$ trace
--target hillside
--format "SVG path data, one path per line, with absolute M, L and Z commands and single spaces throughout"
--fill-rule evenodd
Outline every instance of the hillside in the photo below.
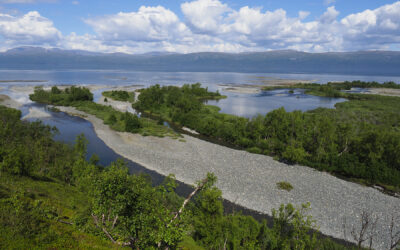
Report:
M 392 51 L 370 51 L 323 53 L 309 53 L 289 50 L 245 53 L 219 53 L 209 52 L 185 54 L 156 52 L 136 55 L 119 53 L 97 53 L 85 51 L 73 50 L 47 49 L 35 47 L 21 47 L 0 53 L 0 69 L 41 69 L 45 70 L 58 69 L 119 69 L 141 71 L 201 72 L 249 72 L 282 73 L 301 73 L 371 75 L 399 75 L 400 59 L 400 52 Z

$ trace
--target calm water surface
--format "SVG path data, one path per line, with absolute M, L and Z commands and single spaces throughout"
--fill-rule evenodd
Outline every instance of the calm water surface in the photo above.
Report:
M 325 83 L 331 81 L 343 81 L 350 80 L 375 81 L 380 82 L 391 81 L 400 82 L 400 76 L 368 76 L 346 75 L 314 74 L 286 74 L 264 73 L 245 73 L 223 72 L 147 72 L 108 70 L 53 70 L 49 71 L 43 70 L 0 70 L 0 80 L 46 80 L 48 84 L 113 84 L 117 85 L 142 84 L 146 86 L 153 84 L 172 84 L 179 85 L 185 83 L 191 83 L 200 82 L 207 85 L 226 84 L 258 84 L 262 83 L 266 80 L 277 79 L 285 79 L 308 80 L 319 83 Z
M 280 90 L 264 91 L 258 94 L 236 94 L 224 92 L 223 94 L 229 97 L 226 99 L 207 101 L 207 104 L 219 106 L 222 113 L 227 113 L 250 118 L 258 114 L 264 115 L 269 112 L 280 107 L 284 107 L 286 111 L 291 111 L 298 110 L 305 111 L 314 109 L 319 107 L 330 108 L 334 108 L 335 103 L 346 101 L 344 98 L 335 98 L 321 97 L 304 94 L 304 90 L 296 88 L 292 94 L 289 89 L 278 89 Z
M 40 70 L 0 70 L 0 80 L 41 80 L 46 81 L 41 83 L 35 82 L 22 82 L 0 83 L 0 87 L 4 87 L 3 92 L 7 91 L 8 87 L 14 85 L 40 85 L 85 84 L 89 85 L 93 84 L 112 85 L 120 86 L 125 85 L 141 85 L 145 87 L 156 84 L 165 85 L 181 85 L 185 83 L 192 83 L 199 82 L 213 91 L 219 90 L 223 94 L 228 96 L 228 98 L 220 101 L 210 101 L 207 103 L 221 107 L 221 112 L 248 117 L 252 117 L 259 113 L 263 115 L 276 108 L 283 107 L 288 111 L 299 110 L 305 111 L 320 107 L 333 108 L 336 103 L 344 101 L 344 99 L 318 97 L 307 95 L 299 90 L 292 94 L 288 93 L 288 90 L 279 90 L 263 92 L 259 94 L 239 94 L 223 91 L 223 87 L 218 84 L 262 84 L 273 79 L 286 79 L 309 80 L 320 83 L 325 83 L 331 81 L 359 80 L 366 81 L 375 81 L 380 82 L 391 81 L 400 82 L 400 77 L 370 76 L 334 75 L 320 74 L 285 74 L 251 73 L 211 72 L 142 72 L 110 70 L 54 70 L 50 71 Z M 94 91 L 96 101 L 105 89 Z M 26 95 L 21 95 L 16 98 L 26 102 L 28 101 Z

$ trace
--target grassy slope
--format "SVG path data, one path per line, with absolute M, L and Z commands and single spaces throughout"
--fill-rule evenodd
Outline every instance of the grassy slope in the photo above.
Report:
M 0 188 L 2 197 L 9 197 L 16 192 L 20 193 L 24 193 L 24 197 L 28 197 L 28 200 L 32 202 L 41 202 L 43 210 L 51 211 L 52 218 L 43 218 L 50 224 L 49 233 L 43 233 L 35 237 L 35 240 L 28 240 L 21 236 L 13 233 L 14 228 L 3 227 L 0 231 L 0 248 L 7 249 L 53 248 L 62 249 L 66 248 L 85 249 L 102 249 L 119 248 L 102 237 L 80 231 L 74 226 L 56 221 L 60 219 L 67 222 L 74 222 L 79 216 L 86 209 L 88 204 L 86 196 L 84 193 L 78 191 L 75 187 L 64 184 L 56 180 L 37 180 L 27 177 L 18 177 L 2 173 L 0 177 Z

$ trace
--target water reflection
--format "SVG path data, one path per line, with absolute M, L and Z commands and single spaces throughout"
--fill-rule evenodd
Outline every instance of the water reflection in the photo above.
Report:
M 212 100 L 205 103 L 217 106 L 221 108 L 221 112 L 251 118 L 258 114 L 264 115 L 269 112 L 280 107 L 284 107 L 286 111 L 292 111 L 297 110 L 306 111 L 315 109 L 319 107 L 330 108 L 334 108 L 335 103 L 346 101 L 344 98 L 333 98 L 313 96 L 305 94 L 303 89 L 296 89 L 292 92 L 288 89 L 277 89 L 279 90 L 263 91 L 257 94 L 240 94 L 225 92 L 221 93 L 228 96 L 228 98 L 217 101 Z

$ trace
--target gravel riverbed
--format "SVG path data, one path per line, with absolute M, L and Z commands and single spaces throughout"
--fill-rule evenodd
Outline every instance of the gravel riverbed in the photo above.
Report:
M 140 164 L 163 175 L 174 174 L 177 179 L 191 185 L 206 176 L 207 172 L 213 172 L 218 178 L 217 186 L 222 190 L 224 198 L 235 203 L 254 210 L 271 215 L 271 210 L 278 207 L 282 204 L 290 203 L 299 205 L 310 201 L 311 207 L 310 213 L 316 221 L 320 231 L 325 234 L 352 241 L 350 231 L 354 228 L 358 231 L 361 225 L 360 220 L 362 211 L 370 213 L 374 218 L 378 218 L 375 233 L 373 248 L 378 249 L 389 249 L 390 235 L 389 228 L 391 216 L 400 216 L 400 199 L 382 193 L 375 189 L 339 179 L 329 174 L 317 171 L 308 167 L 281 163 L 268 156 L 253 154 L 210 143 L 184 134 L 184 142 L 170 138 L 144 137 L 140 135 L 113 131 L 99 119 L 76 110 L 70 107 L 61 107 L 62 111 L 72 114 L 80 115 L 92 123 L 98 136 L 111 148 L 120 155 Z M 290 182 L 293 188 L 290 192 L 278 189 L 276 183 L 282 181 Z M 397 220 L 394 225 L 399 229 L 400 224 Z M 343 225 L 345 225 L 346 236 L 344 233 Z

